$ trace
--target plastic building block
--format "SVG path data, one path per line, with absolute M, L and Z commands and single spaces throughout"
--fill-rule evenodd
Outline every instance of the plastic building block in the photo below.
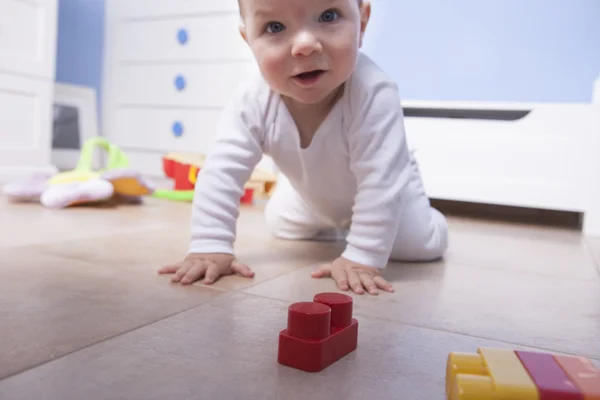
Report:
M 501 349 L 479 348 L 476 354 L 451 352 L 447 360 L 446 381 L 446 397 L 451 400 L 600 400 L 600 373 L 588 359 L 580 357 L 556 355 L 547 353 Z
M 515 352 L 533 380 L 539 391 L 539 398 L 542 400 L 550 399 L 563 400 L 584 400 L 582 392 L 570 379 L 551 354 L 523 351 L 515 351 Z
M 563 355 L 554 355 L 554 358 L 566 373 L 574 384 L 581 390 L 584 400 L 600 400 L 600 372 L 592 363 L 588 358 Z
M 358 321 L 353 318 L 353 298 L 347 295 L 338 293 L 322 293 L 315 295 L 312 302 L 300 302 L 292 304 L 288 309 L 287 329 L 282 330 L 279 335 L 278 362 L 283 365 L 308 372 L 319 372 L 331 365 L 356 349 L 358 341 Z
M 502 349 L 493 349 L 481 348 L 477 351 L 481 356 L 487 372 L 489 376 L 488 383 L 492 383 L 494 390 L 489 393 L 494 396 L 489 399 L 510 399 L 533 400 L 538 400 L 538 393 L 534 383 L 516 355 L 514 351 Z M 468 380 L 469 376 L 460 377 Z

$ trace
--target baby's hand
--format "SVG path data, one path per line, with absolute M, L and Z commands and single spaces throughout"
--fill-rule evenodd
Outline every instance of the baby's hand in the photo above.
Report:
M 358 264 L 350 261 L 342 257 L 338 257 L 332 264 L 325 264 L 312 273 L 312 278 L 332 277 L 336 282 L 339 288 L 345 291 L 351 289 L 358 294 L 363 294 L 365 288 L 371 295 L 377 295 L 379 292 L 377 288 L 390 292 L 395 292 L 392 287 L 380 274 L 379 269 Z
M 233 255 L 223 254 L 188 254 L 183 261 L 173 264 L 165 266 L 159 270 L 159 274 L 169 274 L 173 273 L 172 282 L 179 283 L 186 285 L 191 283 L 204 277 L 204 284 L 212 284 L 221 276 L 236 274 L 250 278 L 254 276 L 254 273 L 248 266 L 237 261 Z

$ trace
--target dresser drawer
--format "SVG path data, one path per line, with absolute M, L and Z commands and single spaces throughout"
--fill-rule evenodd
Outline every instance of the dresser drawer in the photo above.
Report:
M 239 17 L 237 13 L 226 14 L 208 15 L 202 17 L 160 20 L 134 20 L 121 23 L 117 29 L 119 39 L 116 44 L 118 61 L 125 62 L 180 61 L 235 60 L 252 60 L 253 56 L 248 46 L 239 33 Z
M 204 108 L 221 108 L 229 102 L 232 96 L 242 82 L 259 71 L 255 62 L 213 63 L 177 66 L 165 65 L 139 66 L 120 66 L 116 75 L 116 84 L 113 89 L 115 102 L 120 105 L 174 106 Z
M 175 151 L 201 153 L 205 154 L 209 151 L 214 140 L 218 123 L 222 113 L 221 110 L 152 109 L 148 108 L 118 108 L 113 113 L 113 123 L 109 130 L 110 139 L 125 149 L 131 149 L 164 152 Z
M 174 17 L 179 17 L 189 15 L 201 15 L 209 13 L 222 12 L 238 12 L 238 7 L 237 0 L 118 0 L 114 2 L 117 8 L 117 15 L 121 18 L 137 18 Z
M 54 79 L 55 61 L 54 55 L 56 36 L 56 20 L 57 6 L 55 0 L 0 0 L 0 71 L 11 72 L 49 79 Z
M 52 124 L 51 103 L 53 82 L 47 81 L 42 81 L 20 77 L 13 75 L 0 73 L 0 166 L 32 166 L 50 163 L 51 145 L 51 128 Z

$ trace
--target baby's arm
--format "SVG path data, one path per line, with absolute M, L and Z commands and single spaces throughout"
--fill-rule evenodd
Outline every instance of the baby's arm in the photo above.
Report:
M 245 185 L 262 156 L 262 120 L 259 116 L 258 103 L 246 92 L 241 92 L 224 110 L 218 126 L 215 143 L 198 175 L 194 195 L 191 225 L 191 241 L 188 253 L 216 253 L 233 254 L 233 245 L 236 234 L 236 222 L 239 215 L 239 206 Z
M 410 172 L 410 163 L 404 128 L 403 113 L 397 88 L 394 83 L 380 83 L 360 99 L 360 109 L 356 111 L 356 119 L 351 127 L 350 148 L 351 169 L 356 177 L 358 188 L 354 206 L 351 226 L 347 241 L 347 246 L 342 256 L 352 262 L 382 269 L 386 266 L 391 253 L 399 222 L 399 205 L 403 188 L 407 185 Z
M 240 200 L 244 190 L 244 185 L 262 156 L 262 120 L 257 99 L 242 91 L 224 110 L 219 124 L 215 143 L 198 175 L 193 203 L 191 226 L 191 240 L 187 256 L 181 261 L 165 266 L 159 270 L 159 274 L 174 274 L 171 281 L 185 284 L 189 284 L 203 277 L 206 284 L 214 283 L 220 276 L 236 273 L 246 277 L 252 277 L 254 273 L 249 267 L 236 260 L 233 251 Z

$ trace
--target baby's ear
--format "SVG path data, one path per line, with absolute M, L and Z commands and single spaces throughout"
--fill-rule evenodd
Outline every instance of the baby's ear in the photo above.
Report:
M 245 42 L 246 41 L 247 43 L 247 30 L 245 25 L 243 21 L 240 21 L 239 28 L 240 35 L 241 35 Z
M 363 37 L 365 33 L 370 17 L 371 11 L 371 5 L 369 1 L 363 1 L 361 5 L 360 6 L 360 17 L 361 21 L 360 28 L 361 29 L 360 36 L 360 45 L 362 46 Z

